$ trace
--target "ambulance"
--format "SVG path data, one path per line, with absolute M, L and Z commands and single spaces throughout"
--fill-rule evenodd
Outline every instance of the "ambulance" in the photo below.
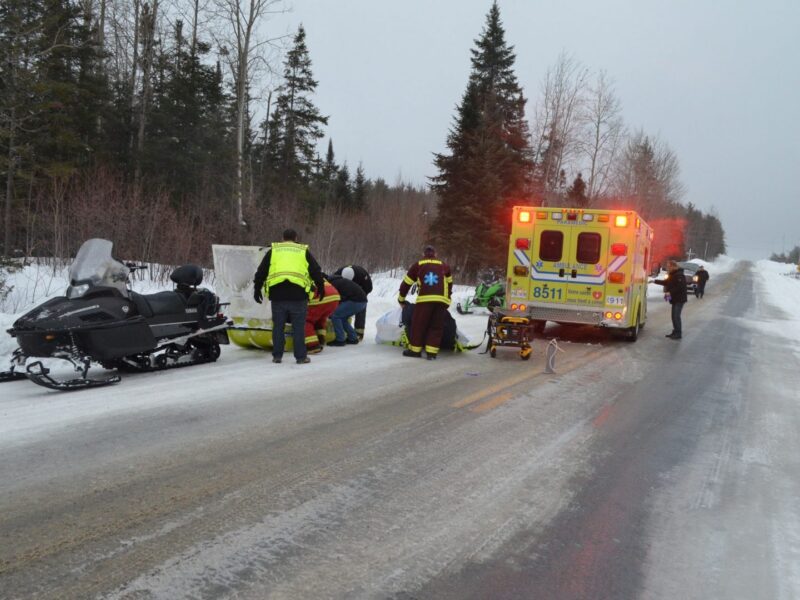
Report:
M 634 342 L 647 319 L 647 269 L 649 264 L 653 231 L 641 217 L 634 211 L 514 206 L 509 246 L 506 291 L 506 308 L 533 321 L 535 329 L 541 332 L 548 321 L 564 324 L 594 325 L 612 330 Z

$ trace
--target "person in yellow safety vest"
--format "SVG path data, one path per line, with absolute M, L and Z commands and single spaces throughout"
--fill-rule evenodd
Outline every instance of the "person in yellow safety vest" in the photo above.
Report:
M 321 297 L 325 295 L 322 271 L 316 260 L 305 245 L 297 243 L 297 233 L 292 229 L 286 229 L 283 233 L 283 242 L 273 242 L 261 262 L 254 276 L 254 301 L 261 303 L 265 295 L 270 299 L 273 324 L 273 363 L 280 363 L 284 352 L 285 340 L 284 328 L 287 322 L 291 323 L 293 339 L 293 351 L 297 364 L 305 364 L 311 361 L 307 355 L 304 332 L 308 302 L 312 294 L 312 282 Z
M 305 342 L 308 354 L 313 354 L 322 352 L 327 333 L 327 320 L 339 305 L 340 297 L 338 291 L 329 281 L 324 280 L 324 294 L 321 299 L 318 293 L 309 301 L 305 324 Z
M 407 295 L 412 285 L 417 284 L 418 294 L 412 317 L 408 348 L 403 352 L 403 356 L 412 357 L 421 357 L 423 346 L 428 360 L 436 359 L 440 348 L 446 313 L 451 302 L 451 297 L 453 281 L 449 265 L 436 258 L 435 248 L 427 245 L 424 250 L 424 258 L 411 265 L 400 286 L 398 300 L 401 305 L 405 304 Z

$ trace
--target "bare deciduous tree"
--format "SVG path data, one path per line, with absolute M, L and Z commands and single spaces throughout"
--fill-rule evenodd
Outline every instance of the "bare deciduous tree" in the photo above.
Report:
M 589 85 L 580 120 L 583 128 L 583 135 L 577 145 L 581 159 L 587 161 L 589 174 L 587 185 L 587 195 L 590 203 L 607 192 L 610 184 L 609 178 L 613 164 L 619 152 L 625 128 L 621 116 L 621 104 L 614 92 L 613 83 L 605 71 L 600 71 L 593 85 Z
M 238 221 L 242 226 L 246 225 L 243 210 L 244 173 L 245 159 L 244 155 L 246 130 L 249 118 L 249 98 L 254 76 L 260 68 L 270 68 L 265 56 L 265 51 L 273 41 L 261 34 L 263 21 L 271 14 L 281 12 L 282 0 L 214 0 L 218 16 L 224 27 L 220 34 L 221 52 L 226 59 L 234 81 L 235 98 L 236 158 L 235 195 Z
M 588 69 L 575 59 L 562 51 L 553 67 L 549 68 L 542 83 L 541 96 L 534 110 L 533 143 L 534 154 L 537 165 L 537 181 L 545 194 L 556 191 L 561 187 L 562 172 L 575 156 L 580 136 L 580 115 L 586 95 L 588 76 Z

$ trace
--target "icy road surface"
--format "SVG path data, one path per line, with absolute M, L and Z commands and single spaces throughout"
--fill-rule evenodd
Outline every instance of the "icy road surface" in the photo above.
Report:
M 373 344 L 327 349 L 309 365 L 271 364 L 267 353 L 226 348 L 219 363 L 156 374 L 128 375 L 119 386 L 71 393 L 49 392 L 26 381 L 2 385 L 0 411 L 0 596 L 4 598 L 394 598 L 398 599 L 529 598 L 732 598 L 800 598 L 800 483 L 798 317 L 800 282 L 746 267 L 713 277 L 703 301 L 691 299 L 684 312 L 684 339 L 678 343 L 663 337 L 669 330 L 667 305 L 655 297 L 647 327 L 636 344 L 610 340 L 597 331 L 549 327 L 547 333 L 563 338 L 555 375 L 545 375 L 542 341 L 528 363 L 508 349 L 493 360 L 485 355 L 443 356 L 436 362 L 400 358 L 398 349 Z M 460 326 L 477 334 L 486 316 L 459 317 Z

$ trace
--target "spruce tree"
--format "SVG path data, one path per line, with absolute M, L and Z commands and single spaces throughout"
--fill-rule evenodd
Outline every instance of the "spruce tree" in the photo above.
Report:
M 582 177 L 582 173 L 578 173 L 572 184 L 567 190 L 567 199 L 570 207 L 575 207 L 582 208 L 588 206 L 588 199 L 586 195 L 586 184 Z
M 352 188 L 352 195 L 353 199 L 352 203 L 354 211 L 364 211 L 366 208 L 366 200 L 368 183 L 364 172 L 363 167 L 360 163 L 357 168 L 357 169 Z
M 450 260 L 472 273 L 485 266 L 505 263 L 511 208 L 514 204 L 529 201 L 532 164 L 528 125 L 523 111 L 526 101 L 513 69 L 515 60 L 514 48 L 507 44 L 496 1 L 488 13 L 485 27 L 472 52 L 472 67 L 466 90 L 458 107 L 454 125 L 447 137 L 447 153 L 435 155 L 435 164 L 439 172 L 432 180 L 432 187 L 438 194 L 438 213 L 431 233 Z
M 274 111 L 270 119 L 266 156 L 267 192 L 268 196 L 305 201 L 309 206 L 313 170 L 316 153 L 316 143 L 323 135 L 322 126 L 327 124 L 328 118 L 322 115 L 311 99 L 317 85 L 311 70 L 311 61 L 306 43 L 306 34 L 302 24 L 294 38 L 292 48 L 287 55 L 284 65 L 284 82 L 280 87 Z

